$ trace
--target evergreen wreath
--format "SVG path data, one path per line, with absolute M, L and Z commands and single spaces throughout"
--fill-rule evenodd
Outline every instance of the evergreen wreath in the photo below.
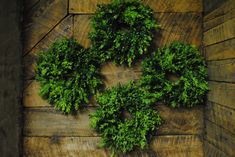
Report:
M 101 144 L 112 150 L 115 155 L 116 151 L 126 153 L 138 148 L 144 149 L 147 145 L 149 140 L 156 129 L 161 123 L 161 119 L 157 111 L 151 108 L 155 101 L 150 94 L 141 88 L 136 84 L 132 82 L 125 85 L 119 85 L 105 91 L 97 97 L 97 101 L 99 105 L 98 109 L 91 115 L 91 125 L 97 132 L 101 134 L 102 138 Z
M 172 107 L 178 107 L 182 106 L 187 107 L 191 107 L 197 105 L 203 104 L 205 99 L 205 95 L 208 90 L 208 85 L 206 80 L 207 76 L 206 65 L 203 58 L 200 54 L 198 49 L 191 45 L 178 42 L 172 42 L 169 46 L 165 46 L 157 50 L 153 55 L 142 62 L 142 69 L 143 75 L 140 81 L 141 81 L 142 86 L 154 94 L 158 101 L 162 101 Z M 179 77 L 176 81 L 169 80 L 168 76 L 172 74 Z
M 94 93 L 102 83 L 99 77 L 99 70 L 91 55 L 90 54 L 88 49 L 85 49 L 81 46 L 73 39 L 62 39 L 57 41 L 46 51 L 39 54 L 36 66 L 36 79 L 41 85 L 40 93 L 43 98 L 47 99 L 49 103 L 54 104 L 56 108 L 66 113 L 78 110 L 80 106 L 88 103 L 90 95 Z
M 99 5 L 97 10 L 91 21 L 92 27 L 89 37 L 90 38 L 92 47 L 91 48 L 94 53 L 98 56 L 100 61 L 103 62 L 108 60 L 113 61 L 118 64 L 127 64 L 131 67 L 132 62 L 143 54 L 147 53 L 148 49 L 152 42 L 153 37 L 153 33 L 158 27 L 155 21 L 153 11 L 149 7 L 142 4 L 140 0 L 113 0 L 112 3 L 108 4 Z

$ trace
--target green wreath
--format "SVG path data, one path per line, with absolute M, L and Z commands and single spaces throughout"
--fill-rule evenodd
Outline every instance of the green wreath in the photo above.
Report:
M 151 107 L 155 101 L 151 96 L 151 95 L 132 82 L 128 84 L 116 86 L 109 90 L 104 91 L 102 94 L 97 97 L 97 101 L 99 105 L 98 109 L 91 115 L 91 126 L 96 129 L 97 132 L 101 134 L 102 138 L 101 145 L 105 146 L 114 151 L 118 150 L 125 153 L 133 150 L 137 148 L 141 148 L 142 149 L 146 147 L 149 139 L 154 132 L 157 126 L 161 125 L 161 119 L 157 111 L 153 110 Z M 127 112 L 129 116 L 124 117 Z
M 39 54 L 36 66 L 36 79 L 41 85 L 40 93 L 43 98 L 47 99 L 49 103 L 54 104 L 56 108 L 66 113 L 78 110 L 80 106 L 88 103 L 88 99 L 91 94 L 93 94 L 102 83 L 99 77 L 99 71 L 96 64 L 92 59 L 88 50 L 85 49 L 81 46 L 73 39 L 63 39 L 57 41 L 46 51 Z
M 153 37 L 153 32 L 157 27 L 154 17 L 153 11 L 149 7 L 144 5 L 138 0 L 113 0 L 113 2 L 109 4 L 103 5 L 99 5 L 97 10 L 95 14 L 92 18 L 92 29 L 89 35 L 90 41 L 91 39 L 92 49 L 95 54 L 99 56 L 99 60 L 102 62 L 109 60 L 113 61 L 118 64 L 126 64 L 131 65 L 135 58 L 139 57 L 143 54 L 147 52 L 150 45 L 151 45 Z
M 191 107 L 197 105 L 203 104 L 205 99 L 205 95 L 208 89 L 208 85 L 206 80 L 207 76 L 206 65 L 203 58 L 197 48 L 191 45 L 185 44 L 178 42 L 174 42 L 169 45 L 159 49 L 149 58 L 143 61 L 142 65 L 142 69 L 143 75 L 141 79 L 141 83 L 143 87 L 147 89 L 155 95 L 158 101 L 162 101 L 167 104 L 173 107 L 181 107 L 179 106 Z M 175 75 L 179 78 L 173 81 L 168 78 L 169 75 Z

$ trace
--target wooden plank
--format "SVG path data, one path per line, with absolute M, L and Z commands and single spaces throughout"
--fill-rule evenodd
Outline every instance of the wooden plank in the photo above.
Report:
M 235 110 L 227 107 L 222 106 L 219 104 L 211 102 L 208 102 L 205 109 L 205 119 L 206 119 L 214 123 L 232 133 L 235 133 Z
M 209 101 L 217 103 L 230 108 L 235 109 L 235 84 L 227 83 L 217 82 L 209 81 L 209 86 L 208 99 Z
M 214 10 L 205 16 L 204 17 L 204 24 L 203 22 L 204 27 L 204 31 L 206 31 L 210 29 L 235 17 L 235 1 L 233 0 L 227 0 L 227 1 L 223 3 L 220 7 Z
M 64 115 L 57 111 L 51 108 L 43 108 L 29 109 L 25 109 L 24 116 L 25 121 L 24 122 L 24 135 L 27 136 L 98 136 L 94 130 L 90 128 L 89 123 L 90 123 L 89 116 L 90 113 L 94 112 L 95 108 L 91 107 L 87 107 L 89 108 L 83 110 L 76 115 L 73 116 L 69 115 Z M 203 127 L 203 119 L 202 108 L 194 108 L 191 110 L 187 109 L 177 110 L 170 109 L 163 105 L 158 107 L 159 112 L 165 122 L 164 123 L 157 132 L 157 135 L 162 135 L 185 134 L 183 135 L 190 134 L 201 134 Z
M 154 41 L 155 47 L 153 50 L 157 50 L 155 49 L 164 45 L 164 44 L 168 44 L 176 40 L 184 42 L 193 44 L 194 45 L 199 46 L 201 45 L 202 33 L 202 28 L 201 30 L 202 24 L 202 17 L 201 13 L 163 13 L 159 14 L 155 14 L 157 21 L 161 26 L 160 31 L 156 32 Z
M 72 37 L 73 33 L 72 26 L 73 18 L 72 16 L 68 16 L 58 24 L 50 33 L 46 35 L 46 37 L 37 44 L 30 52 L 31 53 L 25 54 L 25 56 L 23 58 L 24 78 L 25 80 L 34 79 L 35 76 L 34 75 L 35 62 L 37 57 L 37 55 L 39 52 L 47 50 L 51 45 L 54 42 L 58 39 L 65 37 Z
M 202 1 L 200 0 L 166 0 L 168 1 L 162 0 L 143 0 L 143 3 L 150 6 L 154 11 L 155 12 L 202 12 Z M 78 0 L 80 1 L 74 0 L 70 0 L 69 3 L 69 13 L 76 14 L 89 14 L 94 13 L 97 8 L 97 4 L 106 4 L 111 2 L 111 0 Z
M 25 137 L 23 141 L 24 145 L 24 157 L 58 157 L 62 156 L 77 157 L 109 157 L 111 153 L 105 149 L 99 148 L 99 144 L 100 138 L 98 137 Z M 120 154 L 116 157 L 150 157 L 156 156 L 161 157 L 203 157 L 202 146 L 202 142 L 198 136 L 193 136 L 189 135 L 187 136 L 159 136 L 154 138 L 151 144 L 150 149 L 142 151 L 138 151 L 127 154 Z
M 25 14 L 24 19 L 23 35 L 24 41 L 23 39 L 24 53 L 25 53 L 29 52 L 46 34 L 51 30 L 67 15 L 68 1 L 66 0 L 49 0 L 51 1 L 46 0 L 42 0 L 38 2 L 37 2 L 32 9 Z
M 203 146 L 204 152 L 204 156 L 207 157 L 211 157 L 209 156 L 214 157 L 230 157 L 216 147 L 211 144 L 207 141 L 204 141 L 204 148 Z
M 227 59 L 229 60 L 213 61 L 208 62 L 208 74 L 209 80 L 216 81 L 233 82 L 235 82 L 235 59 Z
M 204 48 L 206 58 L 208 61 L 215 60 L 219 60 L 226 59 L 235 58 L 235 38 L 234 38 L 230 40 L 227 40 L 223 42 L 208 46 Z
M 227 21 L 209 30 L 204 33 L 204 45 L 206 46 L 227 40 L 235 37 L 235 18 L 232 19 Z
M 205 139 L 214 145 L 229 156 L 235 156 L 235 151 L 234 147 L 235 143 L 235 135 L 220 127 L 211 122 L 206 120 L 205 123 L 206 128 L 205 131 L 206 131 L 205 135 Z

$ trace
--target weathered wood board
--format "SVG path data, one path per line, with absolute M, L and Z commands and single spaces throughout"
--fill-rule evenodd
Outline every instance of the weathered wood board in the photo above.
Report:
M 208 99 L 209 101 L 217 103 L 230 108 L 233 109 L 235 109 L 235 84 L 230 83 L 226 83 L 218 82 L 209 81 L 209 86 Z
M 99 148 L 99 144 L 100 138 L 98 137 L 59 137 L 53 136 L 55 137 L 24 137 L 24 157 L 55 157 L 59 156 L 80 157 L 109 157 L 111 153 L 103 149 Z M 180 136 L 159 136 L 154 138 L 150 145 L 150 149 L 143 151 L 134 152 L 127 155 L 119 154 L 118 157 L 151 157 L 155 156 L 160 157 L 201 157 L 203 156 L 201 139 L 197 136 L 193 135 L 184 135 Z
M 204 157 L 229 157 L 229 156 L 225 154 L 225 153 L 221 151 L 213 145 L 208 142 L 209 141 L 204 141 L 203 150 L 204 148 Z
M 150 6 L 154 11 L 155 12 L 202 12 L 202 4 L 201 0 L 157 0 L 143 0 L 143 3 Z M 95 12 L 97 8 L 97 4 L 106 4 L 111 2 L 111 0 L 70 0 L 69 3 L 69 13 L 76 14 L 90 14 Z
M 98 136 L 94 130 L 90 128 L 89 123 L 90 122 L 89 117 L 90 113 L 94 112 L 95 108 L 93 107 L 89 107 L 83 110 L 76 115 L 70 116 L 72 115 L 65 115 L 57 111 L 52 108 L 45 108 L 25 109 L 24 114 L 25 119 L 24 124 L 24 135 L 27 136 L 86 136 L 84 137 L 91 136 Z M 159 105 L 157 108 L 164 121 L 164 123 L 157 132 L 158 135 L 177 135 L 181 134 L 184 135 L 190 135 L 201 134 L 203 129 L 202 108 L 195 108 L 191 110 L 187 109 L 175 110 L 177 109 L 171 109 L 163 105 Z
M 206 31 L 212 28 L 229 20 L 235 17 L 235 1 L 233 0 L 227 0 L 227 1 L 223 3 L 220 7 L 214 10 L 205 16 L 204 15 L 203 26 L 203 30 Z
M 208 65 L 208 74 L 209 80 L 215 81 L 232 82 L 230 83 L 235 82 L 235 59 L 226 59 L 228 60 L 215 61 L 211 61 L 207 63 Z
M 234 147 L 235 143 L 235 135 L 222 128 L 211 122 L 207 120 L 205 122 L 206 129 L 205 130 L 205 139 L 214 145 L 225 153 L 229 156 L 233 157 L 234 155 L 235 157 L 235 151 Z
M 210 61 L 213 60 L 219 60 L 235 58 L 235 38 L 232 39 L 228 40 L 227 40 L 214 45 L 211 45 L 204 48 L 205 56 L 206 56 L 206 60 Z
M 23 42 L 24 52 L 27 53 L 42 39 L 58 24 L 59 24 L 62 19 L 67 15 L 68 1 L 66 0 L 41 0 L 34 4 L 32 9 L 29 10 L 24 16 L 23 38 Z M 29 0 L 25 0 L 25 4 L 26 2 L 31 0 Z
M 208 102 L 206 106 L 205 111 L 204 118 L 227 130 L 228 132 L 235 133 L 235 110 L 227 107 L 222 106 L 219 104 L 211 102 Z
M 209 45 L 218 43 L 226 40 L 231 39 L 235 37 L 235 18 L 231 19 L 209 30 L 204 33 L 204 45 L 207 46 Z

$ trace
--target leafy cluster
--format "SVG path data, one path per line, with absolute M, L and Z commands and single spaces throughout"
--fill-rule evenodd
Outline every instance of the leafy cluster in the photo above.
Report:
M 54 104 L 56 108 L 66 113 L 78 110 L 80 106 L 88 103 L 88 99 L 91 94 L 93 94 L 102 83 L 99 77 L 99 70 L 88 49 L 85 49 L 81 46 L 73 39 L 62 39 L 57 41 L 46 51 L 39 54 L 36 67 L 36 80 L 40 83 L 41 87 L 40 92 L 41 96 L 48 100 L 49 103 Z
M 142 62 L 142 69 L 143 75 L 141 79 L 141 83 L 144 88 L 155 95 L 158 100 L 163 102 L 173 107 L 181 107 L 179 106 L 190 107 L 202 104 L 204 101 L 205 95 L 208 89 L 208 85 L 206 80 L 207 76 L 206 65 L 203 58 L 197 48 L 191 45 L 178 42 L 174 42 L 168 46 L 165 46 L 157 50 L 153 55 Z M 177 75 L 178 79 L 173 81 L 168 78 L 169 75 Z
M 97 132 L 101 134 L 102 138 L 102 145 L 105 146 L 114 151 L 118 150 L 125 153 L 137 148 L 141 148 L 142 149 L 146 147 L 149 139 L 154 132 L 157 126 L 161 125 L 161 119 L 157 111 L 152 109 L 152 105 L 154 104 L 155 100 L 148 92 L 141 88 L 136 84 L 132 82 L 125 85 L 119 85 L 103 92 L 102 94 L 97 97 L 97 101 L 99 105 L 98 109 L 91 116 L 91 126 L 96 129 Z M 123 113 L 130 113 L 129 117 L 125 117 Z
M 153 11 L 149 7 L 144 5 L 138 0 L 113 0 L 113 3 L 107 4 L 99 5 L 97 10 L 95 14 L 92 18 L 92 29 L 89 35 L 91 42 L 92 46 L 91 48 L 102 63 L 103 62 L 109 60 L 113 61 L 118 64 L 128 64 L 130 67 L 134 60 L 142 55 L 142 54 L 147 53 L 148 49 L 152 42 L 153 37 L 153 33 L 158 27 L 155 21 Z

